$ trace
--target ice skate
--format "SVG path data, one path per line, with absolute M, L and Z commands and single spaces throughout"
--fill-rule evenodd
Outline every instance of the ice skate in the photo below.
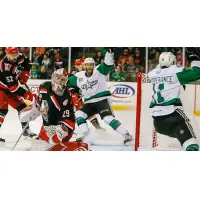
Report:
M 33 133 L 29 128 L 27 129 L 26 130 L 23 135 L 23 136 L 31 138 L 36 138 L 37 136 L 37 134 Z
M 133 137 L 128 133 L 126 133 L 124 137 L 124 144 L 126 145 L 130 145 L 133 140 Z
M 1 138 L 0 137 L 0 142 L 5 142 L 5 139 Z

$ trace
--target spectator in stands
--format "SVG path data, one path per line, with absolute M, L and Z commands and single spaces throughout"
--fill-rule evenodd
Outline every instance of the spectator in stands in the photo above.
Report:
M 153 63 L 153 61 L 154 60 L 150 59 L 148 61 L 148 70 L 150 71 L 156 67 L 157 65 Z
M 129 55 L 133 56 L 134 54 L 134 48 L 132 47 L 128 47 L 128 49 Z
M 136 65 L 143 65 L 144 63 L 144 61 L 140 54 L 140 51 L 138 50 L 136 50 L 136 52 L 134 56 L 134 61 Z
M 61 57 L 59 52 L 58 51 L 55 55 L 55 62 L 61 62 Z
M 102 53 L 101 51 L 98 51 L 96 56 L 94 58 L 96 65 L 98 65 L 102 63 L 103 62 L 103 58 Z
M 5 48 L 4 47 L 0 47 L 0 60 L 2 60 L 4 58 L 5 54 Z
M 136 81 L 137 72 L 139 71 L 138 67 L 135 66 L 137 65 L 135 65 L 133 56 L 129 56 L 128 61 L 128 62 L 125 67 L 125 75 L 126 81 L 131 81 L 129 82 L 133 81 Z
M 40 69 L 40 72 L 38 74 L 38 78 L 41 79 L 47 79 L 48 78 L 47 71 L 46 67 L 43 65 L 42 65 Z
M 20 50 L 22 54 L 28 58 L 29 56 L 29 47 L 20 47 Z
M 37 47 L 36 49 L 41 57 L 43 55 L 45 54 L 45 47 Z
M 156 48 L 152 47 L 154 48 L 149 48 L 149 56 L 151 59 L 155 59 L 156 52 L 157 54 Z
M 33 63 L 38 63 L 40 66 L 42 62 L 42 58 L 43 58 L 40 54 L 39 48 L 38 50 L 36 47 L 36 50 L 33 54 Z
M 45 65 L 48 70 L 49 63 L 50 65 L 50 60 L 47 54 L 44 54 L 43 57 L 42 65 Z
M 117 62 L 117 64 L 119 64 L 121 60 L 121 59 L 125 59 L 127 63 L 128 61 L 129 53 L 128 49 L 126 49 L 123 51 L 123 55 L 120 56 Z
M 114 72 L 112 73 L 111 73 L 110 77 L 110 81 L 114 81 L 121 82 L 125 81 L 125 73 L 121 66 L 122 65 L 118 65 Z
M 119 64 L 117 65 L 123 70 L 121 71 L 125 72 L 125 68 L 127 63 L 126 60 L 127 59 L 122 58 Z
M 183 65 L 183 62 L 182 51 L 180 47 L 176 53 L 177 63 L 177 64 L 181 66 Z
M 33 63 L 31 70 L 31 79 L 37 79 L 38 77 L 38 65 Z

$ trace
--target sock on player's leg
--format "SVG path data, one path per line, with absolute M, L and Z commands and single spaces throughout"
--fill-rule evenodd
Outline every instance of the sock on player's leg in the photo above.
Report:
M 121 123 L 112 116 L 107 116 L 102 120 L 104 120 L 106 124 L 107 124 L 111 127 L 116 131 L 121 134 L 124 138 L 124 144 L 127 144 L 134 139 L 132 137 L 129 133 L 124 127 Z

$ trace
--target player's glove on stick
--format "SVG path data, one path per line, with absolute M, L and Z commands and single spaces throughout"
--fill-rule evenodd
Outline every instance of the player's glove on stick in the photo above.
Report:
M 26 70 L 24 70 L 19 77 L 19 80 L 22 85 L 26 84 L 28 80 L 30 77 L 30 72 Z

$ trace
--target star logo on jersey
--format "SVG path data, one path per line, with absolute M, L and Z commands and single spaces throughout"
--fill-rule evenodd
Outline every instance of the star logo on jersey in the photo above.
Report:
M 98 83 L 98 80 L 97 80 L 90 82 L 87 80 L 86 84 L 82 85 L 81 89 L 83 90 L 84 88 L 87 92 L 88 89 L 92 89 L 94 88 L 92 87 Z

